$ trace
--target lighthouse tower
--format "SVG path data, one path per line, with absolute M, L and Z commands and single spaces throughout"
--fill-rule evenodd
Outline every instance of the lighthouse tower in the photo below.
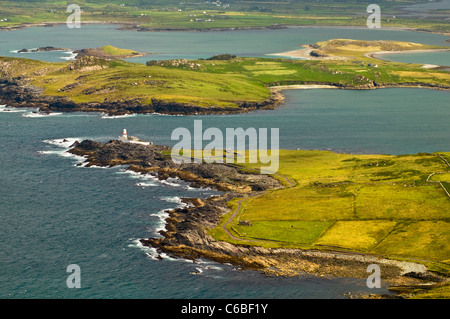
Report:
M 122 138 L 127 139 L 128 139 L 127 132 L 128 131 L 124 128 L 122 132 Z

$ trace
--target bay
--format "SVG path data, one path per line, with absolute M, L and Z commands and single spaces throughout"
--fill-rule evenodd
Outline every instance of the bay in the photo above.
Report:
M 10 56 L 51 61 L 64 61 L 60 58 L 69 58 L 70 54 L 57 51 L 29 53 L 19 53 L 15 52 L 24 48 L 29 49 L 49 46 L 74 50 L 86 48 L 93 48 L 109 45 L 152 54 L 147 56 L 128 59 L 130 61 L 144 63 L 149 60 L 184 58 L 190 59 L 207 58 L 213 55 L 226 53 L 241 56 L 265 56 L 272 53 L 284 52 L 300 48 L 300 44 L 310 44 L 335 38 L 365 40 L 390 40 L 405 41 L 436 45 L 443 45 L 450 46 L 445 35 L 386 29 L 374 29 L 343 27 L 324 28 L 320 27 L 295 27 L 277 30 L 226 31 L 210 32 L 152 32 L 118 31 L 119 26 L 111 25 L 95 25 L 87 24 L 78 29 L 68 29 L 64 24 L 53 27 L 38 27 L 6 32 L 0 32 L 0 56 Z

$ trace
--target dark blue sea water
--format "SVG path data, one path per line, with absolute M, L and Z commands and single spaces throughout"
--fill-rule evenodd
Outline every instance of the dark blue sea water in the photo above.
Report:
M 174 145 L 170 138 L 172 130 L 178 127 L 192 128 L 194 119 L 202 119 L 204 127 L 280 128 L 280 147 L 292 149 L 330 149 L 342 152 L 395 154 L 440 151 L 449 151 L 448 142 L 450 137 L 449 124 L 448 92 L 420 89 L 384 89 L 367 91 L 311 90 L 286 91 L 286 103 L 276 110 L 260 111 L 242 115 L 188 116 L 138 115 L 126 117 L 105 118 L 100 114 L 81 113 L 38 116 L 27 109 L 9 113 L 7 108 L 0 108 L 0 224 L 2 244 L 0 251 L 0 298 L 329 298 L 347 298 L 349 292 L 388 293 L 386 285 L 376 291 L 367 288 L 364 279 L 326 278 L 303 276 L 292 278 L 268 278 L 257 272 L 239 270 L 229 265 L 222 265 L 204 260 L 195 263 L 168 257 L 160 261 L 154 258 L 154 252 L 138 246 L 138 239 L 153 236 L 163 227 L 164 210 L 178 206 L 182 197 L 206 197 L 215 193 L 211 190 L 191 188 L 187 185 L 175 180 L 164 183 L 124 172 L 122 167 L 108 169 L 80 167 L 80 158 L 69 156 L 64 152 L 74 140 L 87 138 L 104 141 L 116 138 L 125 127 L 132 135 L 161 144 Z M 89 27 L 90 32 L 81 43 L 57 37 L 39 38 L 43 28 L 29 29 L 0 34 L 1 52 L 44 45 L 79 47 L 97 46 L 111 29 L 105 26 Z M 81 289 L 68 289 L 66 267 L 75 263 L 81 268 Z M 151 35 L 146 33 L 135 33 L 137 38 L 124 37 L 121 32 L 113 32 L 121 41 L 105 43 L 124 47 L 123 41 L 139 42 L 139 37 Z M 201 43 L 200 33 L 186 33 L 185 38 Z M 172 44 L 165 47 L 160 42 L 154 51 L 169 52 Z M 420 35 L 432 42 L 439 38 L 434 35 Z M 284 49 L 295 48 L 296 43 L 286 43 Z M 45 32 L 57 32 L 59 28 L 46 28 Z M 335 36 L 336 30 L 329 30 L 330 38 Z M 268 53 L 260 48 L 254 54 Z M 322 33 L 315 41 L 326 38 Z M 172 43 L 169 33 L 167 43 Z M 209 38 L 213 33 L 203 33 Z M 274 46 L 273 51 L 283 51 Z
M 177 206 L 179 197 L 206 196 L 214 193 L 207 190 L 191 190 L 186 185 L 176 186 L 166 185 L 127 174 L 120 168 L 106 169 L 77 167 L 78 159 L 61 156 L 64 149 L 53 144 L 55 139 L 70 138 L 105 140 L 115 137 L 124 125 L 137 136 L 152 137 L 155 142 L 167 141 L 164 131 L 164 121 L 183 120 L 179 117 L 150 116 L 121 119 L 103 119 L 98 115 L 74 114 L 40 118 L 21 116 L 27 113 L 0 113 L 1 184 L 0 201 L 2 248 L 0 252 L 0 298 L 245 298 L 307 298 L 312 297 L 339 298 L 349 291 L 367 290 L 364 280 L 340 279 L 329 280 L 310 277 L 290 279 L 267 278 L 255 272 L 239 271 L 230 266 L 220 265 L 206 261 L 195 263 L 172 259 L 154 260 L 152 252 L 136 245 L 139 238 L 154 236 L 161 225 L 162 210 Z M 68 289 L 66 268 L 71 263 L 81 267 L 81 289 Z
M 3 298 L 243 298 L 342 298 L 344 293 L 367 291 L 364 280 L 344 279 L 327 279 L 310 277 L 289 279 L 267 278 L 255 272 L 237 271 L 232 267 L 204 261 L 198 264 L 172 259 L 154 260 L 152 252 L 136 245 L 139 238 L 157 236 L 157 232 L 162 226 L 163 210 L 177 206 L 181 197 L 208 196 L 214 193 L 209 190 L 195 190 L 177 181 L 166 184 L 125 173 L 121 167 L 109 169 L 78 167 L 80 159 L 64 156 L 65 146 L 69 146 L 73 140 L 89 138 L 104 141 L 115 138 L 125 126 L 131 134 L 156 143 L 173 145 L 170 136 L 171 130 L 177 127 L 192 128 L 194 119 L 203 119 L 204 127 L 280 127 L 280 142 L 282 148 L 330 149 L 358 153 L 410 153 L 441 150 L 447 151 L 450 133 L 448 129 L 449 110 L 446 103 L 447 92 L 418 89 L 388 89 L 375 91 L 305 90 L 287 91 L 287 103 L 275 111 L 261 111 L 238 116 L 219 116 L 193 117 L 150 115 L 140 115 L 120 118 L 104 118 L 100 115 L 79 113 L 37 117 L 32 112 L 0 113 L 1 184 L 0 201 L 2 238 L 0 284 L 0 293 Z M 69 264 L 77 264 L 81 267 L 82 289 L 68 289 L 65 282 L 67 277 L 66 268 Z M 198 275 L 191 274 L 198 269 L 202 272 Z M 60 143 L 66 137 L 70 142 Z

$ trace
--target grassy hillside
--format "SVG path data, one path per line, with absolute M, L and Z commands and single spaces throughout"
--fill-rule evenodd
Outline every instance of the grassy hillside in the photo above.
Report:
M 222 107 L 236 107 L 243 102 L 260 102 L 268 99 L 270 95 L 269 86 L 310 83 L 330 84 L 343 87 L 373 88 L 374 86 L 419 85 L 450 87 L 450 72 L 423 68 L 419 65 L 380 61 L 361 55 L 368 50 L 390 47 L 397 47 L 429 48 L 418 44 L 402 43 L 385 43 L 381 46 L 375 42 L 359 41 L 345 46 L 330 45 L 331 41 L 320 46 L 329 53 L 350 55 L 338 60 L 303 60 L 235 57 L 230 59 L 187 60 L 149 61 L 146 65 L 118 60 L 107 60 L 96 57 L 86 56 L 71 62 L 51 63 L 39 61 L 14 58 L 0 58 L 0 73 L 1 77 L 28 79 L 29 83 L 43 89 L 45 95 L 66 97 L 75 102 L 92 102 L 138 100 L 145 105 L 151 103 L 152 98 L 205 107 L 215 106 Z M 134 51 L 105 46 L 102 50 L 116 54 L 128 54 Z M 369 65 L 369 61 L 378 63 L 377 69 Z
M 75 102 L 95 102 L 127 100 L 138 99 L 144 104 L 150 104 L 152 98 L 167 100 L 201 106 L 220 106 L 237 107 L 236 101 L 259 101 L 267 99 L 269 95 L 269 90 L 257 82 L 239 74 L 232 74 L 225 76 L 213 73 L 192 71 L 191 66 L 192 62 L 186 62 L 186 69 L 177 69 L 158 66 L 149 66 L 116 60 L 110 61 L 92 57 L 86 57 L 71 63 L 54 63 L 12 58 L 0 58 L 0 69 L 3 76 L 30 78 L 31 84 L 44 89 L 44 94 L 51 96 L 64 96 Z

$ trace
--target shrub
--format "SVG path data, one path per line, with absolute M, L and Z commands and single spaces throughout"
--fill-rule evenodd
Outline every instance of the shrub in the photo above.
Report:
M 231 60 L 237 57 L 235 55 L 225 54 L 219 54 L 221 55 L 216 55 L 206 59 L 207 60 Z
M 149 66 L 156 65 L 158 62 L 158 60 L 150 60 L 146 62 L 146 65 Z

